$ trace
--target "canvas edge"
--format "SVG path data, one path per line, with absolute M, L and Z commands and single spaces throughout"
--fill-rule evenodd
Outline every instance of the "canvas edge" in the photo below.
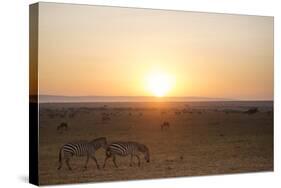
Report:
M 36 185 L 39 185 L 38 152 L 38 122 L 38 41 L 39 7 L 39 3 L 29 5 L 29 183 Z

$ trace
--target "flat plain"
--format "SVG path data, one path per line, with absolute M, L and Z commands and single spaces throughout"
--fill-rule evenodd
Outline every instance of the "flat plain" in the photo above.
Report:
M 120 180 L 150 179 L 157 178 L 191 176 L 268 171 L 273 171 L 273 101 L 246 102 L 179 102 L 171 103 L 165 102 L 147 103 L 143 102 L 133 103 L 58 103 L 41 103 L 39 114 L 39 180 L 41 185 Z M 117 157 L 118 168 L 115 168 L 111 159 L 109 159 L 106 168 L 98 170 L 93 160 L 89 160 L 88 169 L 84 171 L 83 167 L 86 157 L 73 157 L 70 162 L 73 169 L 69 171 L 64 163 L 62 170 L 57 170 L 59 151 L 62 146 L 67 143 L 81 140 L 90 141 L 99 137 L 106 137 L 108 143 L 116 141 L 136 141 L 144 144 L 150 149 L 150 163 L 146 163 L 141 155 L 141 164 L 139 168 L 135 159 L 133 167 L 129 166 L 130 157 Z M 98 162 L 102 167 L 105 157 L 105 151 L 101 149 L 95 154 Z M 56 130 L 62 122 L 67 122 L 68 130 Z M 257 107 L 259 111 L 252 114 L 245 113 L 250 107 Z M 161 124 L 166 120 L 171 125 L 161 130 Z M 104 116 L 110 117 L 106 120 L 102 119 Z

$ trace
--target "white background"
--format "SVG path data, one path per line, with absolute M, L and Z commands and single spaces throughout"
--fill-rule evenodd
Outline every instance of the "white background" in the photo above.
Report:
M 36 2 L 28 0 L 1 0 L 0 5 L 0 114 L 0 187 L 12 186 L 13 187 L 28 187 L 33 186 L 28 183 L 28 4 Z M 105 183 L 67 185 L 73 187 L 89 187 L 93 186 L 98 187 L 134 187 L 138 188 L 146 186 L 177 187 L 206 187 L 211 188 L 228 187 L 277 187 L 281 179 L 281 157 L 280 136 L 281 98 L 280 81 L 281 77 L 280 62 L 281 8 L 277 0 L 181 0 L 119 0 L 95 0 L 97 1 L 84 0 L 76 1 L 58 0 L 55 2 L 67 2 L 87 4 L 124 6 L 131 7 L 139 7 L 165 9 L 216 12 L 225 13 L 236 13 L 256 15 L 264 15 L 275 16 L 275 111 L 274 131 L 275 133 L 274 155 L 275 159 L 274 172 L 260 173 L 254 173 L 235 175 L 222 175 L 216 176 L 194 177 L 154 180 Z

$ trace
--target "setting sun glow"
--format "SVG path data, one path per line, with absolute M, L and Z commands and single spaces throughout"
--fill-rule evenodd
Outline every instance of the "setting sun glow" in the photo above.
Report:
M 266 16 L 229 15 L 175 11 L 168 12 L 152 10 L 111 7 L 87 6 L 78 6 L 44 3 L 40 7 L 38 43 L 38 76 L 38 82 L 40 95 L 77 96 L 123 96 L 130 97 L 139 96 L 152 97 L 158 101 L 164 101 L 163 98 L 199 96 L 210 98 L 219 98 L 235 100 L 273 100 L 274 60 L 274 17 Z
M 171 77 L 167 74 L 161 72 L 157 72 L 149 75 L 148 78 L 147 82 L 149 91 L 155 96 L 158 97 L 162 97 L 167 95 L 167 94 L 171 89 L 173 84 L 172 81 Z

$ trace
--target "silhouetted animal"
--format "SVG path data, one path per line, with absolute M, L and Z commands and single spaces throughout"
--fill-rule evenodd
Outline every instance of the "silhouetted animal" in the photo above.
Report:
M 61 124 L 57 126 L 57 131 L 63 131 L 63 130 L 67 131 L 68 129 L 68 124 L 66 122 L 62 122 Z
M 258 108 L 254 107 L 250 108 L 246 111 L 244 113 L 248 114 L 249 115 L 254 114 L 258 112 Z
M 108 116 L 103 116 L 102 119 L 102 121 L 107 121 L 112 119 Z
M 170 123 L 166 121 L 165 121 L 161 124 L 161 128 L 162 132 L 165 128 L 169 129 L 170 127 Z

